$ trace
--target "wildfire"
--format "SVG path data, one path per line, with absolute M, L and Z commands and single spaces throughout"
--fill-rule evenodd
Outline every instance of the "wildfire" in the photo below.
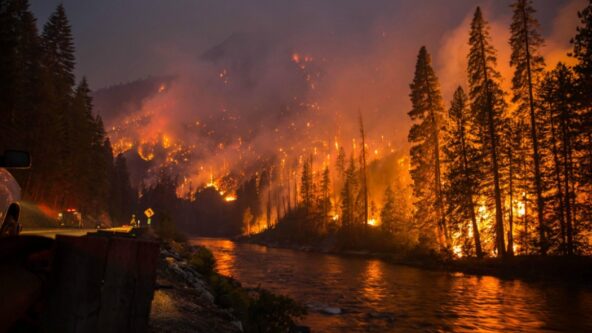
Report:
M 144 160 L 146 161 L 150 161 L 154 158 L 154 154 L 152 150 L 152 148 L 145 144 L 142 144 L 138 146 L 137 151 L 138 155 Z
M 236 201 L 237 197 L 236 199 L 236 196 L 231 194 L 232 195 L 228 195 L 223 199 L 227 202 L 231 202 Z
M 463 255 L 463 253 L 461 245 L 454 245 L 452 251 L 453 249 L 453 253 L 457 258 L 461 258 Z
M 172 144 L 171 141 L 170 137 L 166 136 L 168 135 L 163 135 L 162 137 L 162 141 L 161 143 L 162 147 L 166 149 L 170 148 Z
M 526 211 L 524 202 L 518 202 L 518 216 L 521 217 L 525 215 Z
M 372 218 L 368 220 L 368 224 L 372 226 L 376 226 L 377 224 L 377 220 L 373 218 Z

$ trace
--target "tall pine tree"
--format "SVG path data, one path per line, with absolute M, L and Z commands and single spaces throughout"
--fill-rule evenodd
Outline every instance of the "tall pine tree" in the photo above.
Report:
M 512 100 L 517 106 L 514 118 L 523 119 L 528 118 L 530 123 L 530 143 L 532 155 L 532 166 L 534 173 L 534 179 L 539 235 L 539 248 L 541 254 L 546 254 L 548 246 L 545 233 L 546 229 L 544 218 L 543 182 L 541 168 L 541 150 L 539 144 L 539 115 L 541 111 L 535 98 L 536 88 L 540 81 L 545 65 L 544 60 L 539 51 L 544 42 L 538 30 L 539 23 L 534 16 L 535 11 L 532 5 L 532 0 L 517 0 L 512 6 L 514 12 L 511 27 L 511 35 L 510 42 L 512 53 L 510 63 L 515 69 L 512 81 L 513 96 Z
M 577 152 L 577 161 L 578 165 L 576 177 L 579 183 L 580 193 L 577 204 L 578 208 L 578 215 L 582 216 L 582 223 L 592 230 L 592 92 L 592 0 L 589 0 L 587 6 L 581 11 L 577 13 L 580 20 L 576 35 L 572 40 L 573 46 L 573 51 L 571 55 L 576 58 L 577 62 L 574 68 L 576 75 L 576 85 L 578 94 L 577 98 L 578 106 L 578 118 L 580 119 L 579 130 L 580 135 L 575 142 L 575 148 Z
M 491 43 L 488 23 L 484 20 L 481 9 L 477 6 L 471 25 L 469 42 L 470 50 L 468 57 L 468 68 L 469 94 L 472 113 L 476 120 L 480 131 L 481 145 L 490 166 L 490 177 L 493 182 L 493 193 L 488 197 L 493 199 L 495 210 L 495 242 L 498 256 L 505 256 L 504 224 L 503 217 L 502 195 L 500 185 L 500 163 L 499 158 L 500 124 L 505 112 L 506 105 L 500 83 L 501 76 L 496 67 L 496 52 Z
M 411 157 L 411 176 L 413 180 L 413 187 L 416 200 L 415 215 L 416 222 L 424 230 L 428 232 L 436 226 L 439 245 L 443 248 L 448 247 L 449 237 L 443 210 L 443 198 L 441 177 L 440 134 L 442 123 L 443 105 L 438 80 L 431 65 L 431 59 L 425 47 L 422 47 L 418 54 L 414 78 L 410 86 L 411 91 L 410 96 L 412 104 L 412 110 L 408 113 L 411 119 L 415 122 L 410 130 L 408 139 L 412 144 L 410 153 Z
M 479 187 L 482 178 L 479 151 L 476 147 L 477 134 L 469 119 L 468 98 L 460 86 L 455 92 L 448 115 L 447 135 L 443 151 L 447 165 L 447 170 L 445 174 L 446 184 L 446 195 L 447 213 L 450 217 L 450 221 L 457 230 L 465 229 L 465 221 L 470 221 L 476 255 L 481 258 L 483 254 L 479 227 L 477 221 L 475 204 L 476 196 L 475 192 Z
M 580 135 L 576 101 L 577 101 L 574 76 L 572 71 L 560 62 L 554 70 L 545 77 L 541 89 L 541 93 L 548 116 L 547 121 L 550 126 L 550 144 L 553 150 L 553 162 L 554 166 L 550 173 L 553 174 L 556 189 L 554 199 L 558 201 L 553 204 L 556 208 L 555 215 L 560 218 L 561 244 L 561 252 L 571 255 L 576 251 L 577 224 L 576 207 L 576 173 L 575 147 L 577 140 Z

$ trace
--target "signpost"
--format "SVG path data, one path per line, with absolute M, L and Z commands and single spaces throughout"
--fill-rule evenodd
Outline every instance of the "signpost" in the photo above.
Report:
M 151 217 L 155 214 L 154 211 L 150 208 L 149 208 L 145 210 L 144 213 L 147 218 L 147 225 L 150 226 L 151 224 Z

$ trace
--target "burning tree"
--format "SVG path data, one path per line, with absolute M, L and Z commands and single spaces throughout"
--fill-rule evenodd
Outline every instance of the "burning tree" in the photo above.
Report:
M 452 228 L 465 235 L 467 228 L 465 221 L 470 221 L 470 229 L 473 236 L 473 243 L 477 257 L 483 257 L 479 227 L 477 221 L 475 202 L 477 194 L 476 190 L 483 177 L 480 153 L 477 147 L 478 135 L 475 131 L 477 127 L 471 122 L 468 106 L 467 97 L 463 90 L 460 86 L 455 92 L 448 114 L 449 124 L 448 122 L 446 139 L 443 148 L 447 169 L 445 176 L 446 213 L 450 216 L 449 220 Z
M 410 85 L 411 91 L 410 96 L 412 104 L 412 110 L 408 113 L 411 119 L 416 122 L 412 127 L 409 133 L 408 139 L 413 145 L 410 152 L 411 158 L 411 176 L 413 180 L 414 192 L 416 202 L 415 211 L 415 221 L 424 231 L 424 236 L 428 236 L 435 224 L 438 234 L 438 241 L 441 247 L 445 248 L 449 246 L 449 236 L 443 211 L 443 199 L 441 175 L 440 134 L 442 125 L 443 109 L 438 80 L 431 65 L 431 59 L 425 47 L 422 47 L 418 53 L 414 79 Z
M 541 150 L 539 146 L 540 104 L 536 100 L 536 88 L 540 81 L 545 65 L 543 57 L 539 54 L 539 49 L 543 44 L 543 40 L 538 31 L 539 24 L 534 15 L 535 11 L 532 5 L 532 0 L 518 0 L 512 6 L 514 13 L 511 28 L 512 35 L 510 41 L 512 52 L 510 65 L 515 67 L 514 75 L 512 80 L 513 96 L 512 100 L 517 106 L 514 117 L 518 119 L 529 119 L 530 144 L 532 156 L 532 168 L 534 172 L 534 184 L 539 234 L 539 247 L 541 254 L 545 254 L 548 248 L 544 212 L 543 183 L 541 167 Z
M 489 199 L 493 199 L 495 210 L 495 241 L 498 256 L 505 256 L 505 250 L 502 196 L 500 184 L 500 166 L 499 147 L 501 132 L 501 123 L 506 107 L 504 99 L 504 94 L 500 86 L 501 75 L 496 69 L 496 52 L 491 43 L 488 23 L 484 20 L 481 10 L 478 6 L 472 21 L 469 41 L 470 49 L 468 57 L 468 69 L 469 95 L 472 115 L 476 120 L 479 132 L 481 150 L 489 152 L 482 155 L 490 165 L 490 169 L 486 176 L 493 181 L 493 193 L 487 191 L 483 192 Z

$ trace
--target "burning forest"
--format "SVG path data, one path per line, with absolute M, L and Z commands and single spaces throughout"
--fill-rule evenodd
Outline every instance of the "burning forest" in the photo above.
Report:
M 274 1 L 270 0 L 102 2 L 2 0 L 0 4 L 0 129 L 0 240 L 5 293 L 22 305 L 1 311 L 11 319 L 0 321 L 0 330 L 41 331 L 48 327 L 142 327 L 138 331 L 254 332 L 322 332 L 459 331 L 591 331 L 592 231 L 592 0 L 435 1 L 383 0 Z
M 177 197 L 193 201 L 201 188 L 213 188 L 234 211 L 233 218 L 241 221 L 240 233 L 251 234 L 275 228 L 283 219 L 313 219 L 312 234 L 339 230 L 350 224 L 399 232 L 405 242 L 448 252 L 455 256 L 490 256 L 514 254 L 587 252 L 590 244 L 588 213 L 590 201 L 585 172 L 576 176 L 576 170 L 585 170 L 588 143 L 577 119 L 586 117 L 573 101 L 561 106 L 553 97 L 564 84 L 577 86 L 579 64 L 585 57 L 571 51 L 565 16 L 576 17 L 574 3 L 564 6 L 544 39 L 531 3 L 518 4 L 502 19 L 489 23 L 481 10 L 466 16 L 458 28 L 442 37 L 442 48 L 433 59 L 423 46 L 418 56 L 410 93 L 391 84 L 391 75 L 411 66 L 387 55 L 394 49 L 388 43 L 389 30 L 381 30 L 366 53 L 337 58 L 332 50 L 317 47 L 297 48 L 298 39 L 286 41 L 267 34 L 247 33 L 233 34 L 192 61 L 180 61 L 170 77 L 153 77 L 96 91 L 95 100 L 99 114 L 103 114 L 115 156 L 122 153 L 129 162 L 133 187 L 140 189 L 154 185 L 163 171 L 174 176 Z M 116 96 L 127 89 L 134 98 L 118 101 Z M 302 209 L 313 215 L 306 218 L 296 213 Z M 563 123 L 564 117 L 574 117 L 574 123 Z M 409 119 L 401 115 L 409 109 Z M 561 114 L 567 106 L 571 113 Z

